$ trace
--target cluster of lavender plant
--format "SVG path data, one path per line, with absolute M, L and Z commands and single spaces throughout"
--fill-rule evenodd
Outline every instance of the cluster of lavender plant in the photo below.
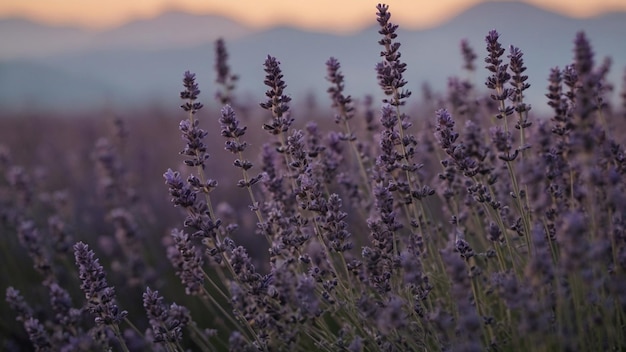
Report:
M 503 47 L 496 29 L 485 35 L 484 67 L 489 74 L 483 85 L 473 81 L 479 55 L 465 39 L 460 45 L 466 77 L 450 77 L 446 93 L 425 92 L 430 108 L 414 114 L 400 41 L 387 4 L 376 6 L 381 52 L 374 69 L 384 98 L 377 103 L 370 95 L 361 100 L 350 97 L 339 59 L 331 57 L 326 61 L 330 115 L 311 119 L 293 107 L 279 59 L 268 54 L 264 62 L 266 98 L 259 106 L 267 118 L 259 124 L 240 118 L 252 109 L 234 98 L 237 76 L 230 70 L 225 42 L 216 42 L 218 118 L 208 119 L 196 75 L 186 71 L 183 78 L 180 162 L 164 171 L 162 192 L 180 212 L 180 220 L 157 245 L 142 225 L 148 222 L 140 188 L 133 188 L 124 159 L 126 128 L 118 121 L 113 138 L 98 139 L 93 152 L 97 193 L 108 234 L 75 234 L 66 193 L 38 191 L 42 177 L 16 164 L 7 148 L 0 149 L 0 169 L 4 176 L 0 194 L 3 257 L 19 244 L 35 270 L 30 281 L 43 284 L 40 294 L 23 295 L 33 287 L 6 286 L 6 301 L 22 330 L 3 327 L 3 350 L 72 351 L 114 350 L 133 351 L 539 351 L 618 351 L 626 347 L 626 154 L 623 147 L 626 106 L 626 74 L 621 108 L 610 106 L 609 59 L 598 64 L 586 33 L 575 34 L 572 63 L 551 69 L 544 89 L 552 112 L 546 117 L 535 115 L 524 97 L 531 86 L 520 47 Z M 218 129 L 232 165 L 216 159 L 208 135 Z M 24 261 L 5 261 L 3 275 L 18 271 Z M 228 166 L 240 180 L 219 175 Z M 228 189 L 225 200 L 217 190 Z

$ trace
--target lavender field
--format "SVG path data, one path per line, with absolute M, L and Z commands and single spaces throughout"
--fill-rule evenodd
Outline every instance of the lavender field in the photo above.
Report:
M 218 80 L 205 83 L 192 72 L 181 72 L 180 105 L 167 109 L 138 108 L 127 112 L 95 111 L 77 116 L 36 113 L 0 115 L 0 290 L 5 294 L 0 309 L 0 351 L 623 351 L 626 344 L 626 67 L 612 67 L 610 58 L 594 56 L 593 44 L 584 32 L 571 33 L 571 62 L 557 62 L 544 77 L 527 77 L 523 49 L 501 41 L 498 28 L 479 38 L 459 38 L 460 71 L 451 73 L 445 91 L 409 91 L 402 42 L 388 6 L 378 5 L 371 21 L 377 21 L 380 56 L 369 57 L 380 91 L 352 98 L 341 62 L 330 53 L 326 62 L 328 95 L 293 105 L 289 82 L 299 77 L 283 76 L 280 57 L 264 57 L 266 94 L 253 101 L 238 94 L 238 75 L 230 69 L 227 40 L 216 40 L 213 65 Z M 524 98 L 532 91 L 547 96 L 548 106 L 537 109 Z M 610 82 L 608 73 L 622 70 L 623 82 Z

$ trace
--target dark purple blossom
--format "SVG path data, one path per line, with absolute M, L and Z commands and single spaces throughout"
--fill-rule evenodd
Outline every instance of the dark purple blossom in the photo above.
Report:
M 147 287 L 143 295 L 143 305 L 150 323 L 152 330 L 154 342 L 161 343 L 174 343 L 182 341 L 182 331 L 189 319 L 182 321 L 179 319 L 180 309 L 186 310 L 185 308 L 176 305 L 172 305 L 176 311 L 174 312 L 164 304 L 162 295 L 161 297 L 158 291 L 154 291 Z M 184 316 L 189 316 L 188 310 Z
M 171 198 L 172 203 L 176 206 L 180 206 L 184 208 L 190 207 L 194 205 L 196 200 L 197 193 L 189 187 L 189 186 L 182 178 L 179 172 L 168 169 L 164 174 L 165 182 L 169 187 Z
M 264 84 L 269 88 L 265 94 L 268 100 L 260 105 L 263 109 L 268 110 L 271 114 L 273 119 L 271 123 L 262 125 L 264 129 L 275 135 L 286 133 L 293 122 L 293 118 L 290 117 L 289 106 L 291 98 L 284 93 L 286 86 L 280 66 L 280 62 L 274 57 L 268 55 L 263 67 L 266 74 Z
M 118 324 L 126 317 L 127 312 L 119 309 L 117 305 L 114 288 L 109 286 L 106 280 L 106 275 L 94 253 L 86 244 L 79 242 L 74 245 L 75 260 L 79 271 L 79 277 L 81 281 L 81 288 L 87 300 L 87 307 L 89 311 L 95 318 L 95 322 L 99 325 L 105 325 L 109 326 Z
M 522 51 L 518 48 L 510 45 L 510 51 L 508 58 L 510 59 L 509 68 L 512 74 L 511 81 L 509 82 L 512 87 L 511 94 L 509 98 L 513 103 L 513 107 L 520 117 L 515 125 L 517 129 L 525 129 L 531 126 L 532 123 L 528 121 L 528 117 L 527 115 L 531 108 L 532 107 L 524 102 L 524 92 L 531 86 L 527 82 L 528 76 L 524 74 L 526 67 L 524 66 L 523 55 Z
M 180 98 L 187 101 L 180 107 L 185 111 L 193 115 L 204 106 L 200 103 L 196 101 L 200 92 L 198 85 L 195 81 L 195 74 L 188 71 L 184 72 L 183 85 L 186 89 L 180 93 Z
M 504 86 L 510 80 L 511 76 L 508 72 L 508 64 L 502 64 L 501 56 L 504 54 L 505 50 L 498 41 L 499 35 L 497 31 L 491 30 L 486 37 L 487 48 L 488 56 L 484 59 L 487 64 L 486 69 L 492 73 L 487 79 L 486 84 L 487 87 L 495 91 L 491 96 L 492 100 L 499 103 L 497 118 L 501 119 L 512 114 L 514 111 L 514 107 L 508 106 L 505 105 L 505 101 L 513 94 L 513 90 Z
M 179 125 L 179 128 L 182 133 L 182 137 L 186 144 L 184 149 L 180 153 L 188 158 L 184 162 L 188 166 L 200 166 L 203 170 L 206 164 L 205 163 L 209 156 L 207 152 L 207 147 L 203 140 L 207 136 L 207 132 L 199 127 L 199 120 L 193 119 L 189 119 L 187 120 L 182 120 Z
M 411 95 L 410 91 L 403 88 L 408 82 L 403 78 L 403 74 L 406 70 L 406 64 L 400 61 L 401 54 L 399 51 L 401 44 L 395 40 L 397 37 L 396 31 L 399 26 L 390 22 L 391 14 L 388 10 L 390 6 L 382 4 L 377 4 L 377 20 L 380 26 L 379 33 L 384 37 L 377 42 L 385 49 L 379 54 L 384 59 L 376 65 L 377 76 L 379 84 L 386 96 L 391 96 L 390 100 L 385 98 L 384 102 L 394 106 L 405 105 L 405 99 Z
M 492 127 L 490 130 L 491 137 L 495 147 L 498 152 L 499 152 L 498 157 L 505 161 L 511 161 L 515 160 L 518 154 L 518 150 L 514 150 L 511 154 L 512 146 L 512 136 L 511 132 L 505 131 L 499 127 Z
M 187 295 L 203 295 L 204 273 L 202 269 L 203 261 L 200 255 L 191 242 L 189 235 L 179 230 L 175 229 L 170 233 L 175 243 L 167 248 L 167 254 L 168 258 L 174 267 L 183 284 L 186 288 Z

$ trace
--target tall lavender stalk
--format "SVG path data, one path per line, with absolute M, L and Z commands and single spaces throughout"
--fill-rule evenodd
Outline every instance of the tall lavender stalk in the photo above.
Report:
M 332 101 L 332 106 L 336 111 L 335 122 L 342 125 L 344 132 L 338 136 L 340 139 L 349 142 L 358 165 L 362 180 L 362 184 L 366 187 L 366 193 L 368 197 L 372 194 L 370 181 L 363 158 L 357 144 L 357 138 L 350 125 L 350 120 L 355 116 L 355 108 L 351 96 L 344 95 L 345 84 L 344 83 L 344 77 L 340 69 L 341 65 L 336 58 L 332 57 L 326 62 L 327 70 L 327 74 L 326 79 L 333 85 L 327 89 Z
M 427 212 L 421 201 L 435 192 L 426 185 L 415 185 L 419 181 L 417 172 L 424 165 L 417 163 L 413 160 L 417 150 L 417 138 L 407 131 L 412 125 L 408 115 L 400 109 L 411 95 L 410 91 L 404 88 L 407 83 L 403 76 L 407 65 L 401 61 L 400 44 L 396 39 L 398 26 L 390 22 L 391 14 L 387 5 L 379 4 L 377 8 L 377 20 L 380 26 L 379 33 L 384 37 L 377 42 L 384 47 L 380 54 L 382 60 L 376 66 L 377 76 L 379 84 L 386 96 L 391 97 L 383 99 L 383 103 L 389 104 L 382 109 L 381 123 L 385 129 L 382 131 L 380 145 L 383 153 L 378 159 L 377 164 L 383 168 L 376 182 L 383 182 L 382 187 L 388 187 L 391 182 L 391 189 L 397 190 L 404 208 L 406 217 L 413 228 L 422 227 L 426 224 L 420 222 Z
M 87 308 L 91 314 L 95 317 L 96 324 L 110 328 L 114 333 L 123 350 L 128 351 L 126 344 L 120 330 L 119 325 L 127 316 L 127 311 L 119 309 L 116 300 L 114 288 L 108 285 L 103 267 L 100 264 L 93 251 L 87 245 L 82 242 L 78 242 L 74 247 L 74 254 L 79 273 L 79 277 L 81 281 L 81 288 L 87 301 Z
M 503 64 L 501 57 L 505 51 L 499 41 L 499 33 L 493 29 L 486 37 L 487 49 L 488 54 L 484 61 L 488 64 L 486 68 L 492 73 L 487 79 L 486 83 L 487 87 L 494 90 L 491 99 L 498 103 L 498 113 L 496 117 L 504 120 L 504 130 L 499 126 L 495 126 L 490 130 L 493 143 L 498 156 L 506 165 L 513 190 L 512 197 L 518 213 L 515 227 L 520 235 L 525 237 L 526 246 L 530 247 L 531 219 L 530 208 L 526 196 L 526 191 L 518 179 L 517 171 L 513 163 L 519 155 L 523 155 L 525 150 L 529 148 L 525 140 L 525 130 L 531 126 L 526 115 L 531 107 L 523 102 L 523 92 L 531 86 L 526 82 L 528 77 L 522 74 L 526 69 L 522 58 L 523 54 L 519 48 L 511 46 L 509 56 L 510 64 Z M 520 144 L 517 148 L 513 148 L 514 138 L 509 128 L 508 117 L 515 112 L 519 115 L 515 128 L 520 129 Z M 506 100 L 511 100 L 513 105 L 507 105 Z M 511 88 L 505 86 L 509 82 Z
M 187 71 L 184 75 L 183 84 L 185 88 L 179 96 L 186 102 L 180 107 L 188 113 L 188 118 L 181 121 L 179 127 L 186 144 L 181 154 L 186 156 L 185 165 L 195 169 L 197 173 L 189 175 L 185 182 L 178 171 L 174 172 L 170 169 L 163 175 L 174 204 L 185 208 L 187 215 L 184 226 L 195 231 L 190 235 L 178 230 L 171 231 L 176 246 L 168 248 L 170 260 L 178 269 L 178 274 L 186 285 L 188 293 L 200 296 L 207 306 L 211 306 L 223 313 L 226 320 L 250 334 L 242 336 L 246 339 L 255 340 L 260 349 L 266 349 L 251 325 L 238 313 L 236 318 L 226 311 L 213 295 L 204 287 L 205 279 L 221 297 L 228 299 L 227 291 L 228 283 L 224 269 L 233 277 L 237 277 L 232 262 L 232 253 L 235 248 L 235 242 L 228 236 L 237 226 L 222 226 L 222 220 L 218 218 L 210 197 L 211 191 L 217 187 L 217 181 L 206 177 L 205 171 L 209 157 L 204 139 L 208 133 L 199 127 L 199 121 L 194 115 L 204 106 L 197 101 L 200 91 L 195 80 L 195 75 Z M 203 245 L 207 249 L 203 252 L 211 258 L 218 275 L 222 280 L 220 285 L 202 269 L 203 260 L 191 240 L 193 238 L 201 239 Z M 241 130 L 236 130 L 232 133 L 239 134 Z

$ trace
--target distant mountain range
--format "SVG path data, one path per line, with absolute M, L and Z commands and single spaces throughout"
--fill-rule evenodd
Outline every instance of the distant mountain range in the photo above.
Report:
M 21 19 L 0 19 L 0 109 L 10 110 L 41 109 L 63 109 L 101 107 L 111 103 L 115 107 L 140 106 L 157 103 L 166 106 L 177 106 L 183 71 L 188 70 L 197 73 L 203 101 L 210 103 L 216 90 L 214 83 L 214 42 L 219 36 L 226 39 L 232 70 L 241 76 L 236 92 L 256 103 L 263 100 L 263 63 L 268 54 L 275 56 L 281 61 L 288 93 L 293 96 L 295 103 L 304 102 L 308 93 L 316 94 L 321 105 L 326 103 L 325 61 L 331 56 L 338 58 L 345 76 L 347 92 L 356 97 L 378 92 L 374 67 L 379 58 L 378 35 L 373 12 L 372 26 L 350 36 L 308 32 L 286 27 L 257 31 L 226 18 L 171 12 L 152 19 L 133 22 L 112 30 L 96 31 L 72 27 L 46 26 Z M 517 2 L 487 2 L 476 6 L 435 28 L 424 30 L 399 30 L 402 58 L 408 65 L 406 76 L 411 90 L 418 91 L 425 81 L 436 90 L 444 90 L 449 76 L 465 74 L 461 71 L 462 60 L 459 47 L 461 39 L 467 38 L 478 55 L 479 74 L 474 78 L 480 87 L 486 74 L 482 68 L 485 51 L 484 37 L 492 28 L 499 31 L 503 45 L 513 44 L 523 50 L 531 86 L 528 96 L 535 107 L 542 108 L 549 69 L 554 66 L 562 67 L 571 62 L 575 33 L 584 29 L 590 39 L 598 62 L 608 55 L 613 59 L 612 80 L 619 89 L 626 64 L 626 46 L 623 41 L 626 30 L 626 13 L 613 13 L 589 19 L 573 19 Z

